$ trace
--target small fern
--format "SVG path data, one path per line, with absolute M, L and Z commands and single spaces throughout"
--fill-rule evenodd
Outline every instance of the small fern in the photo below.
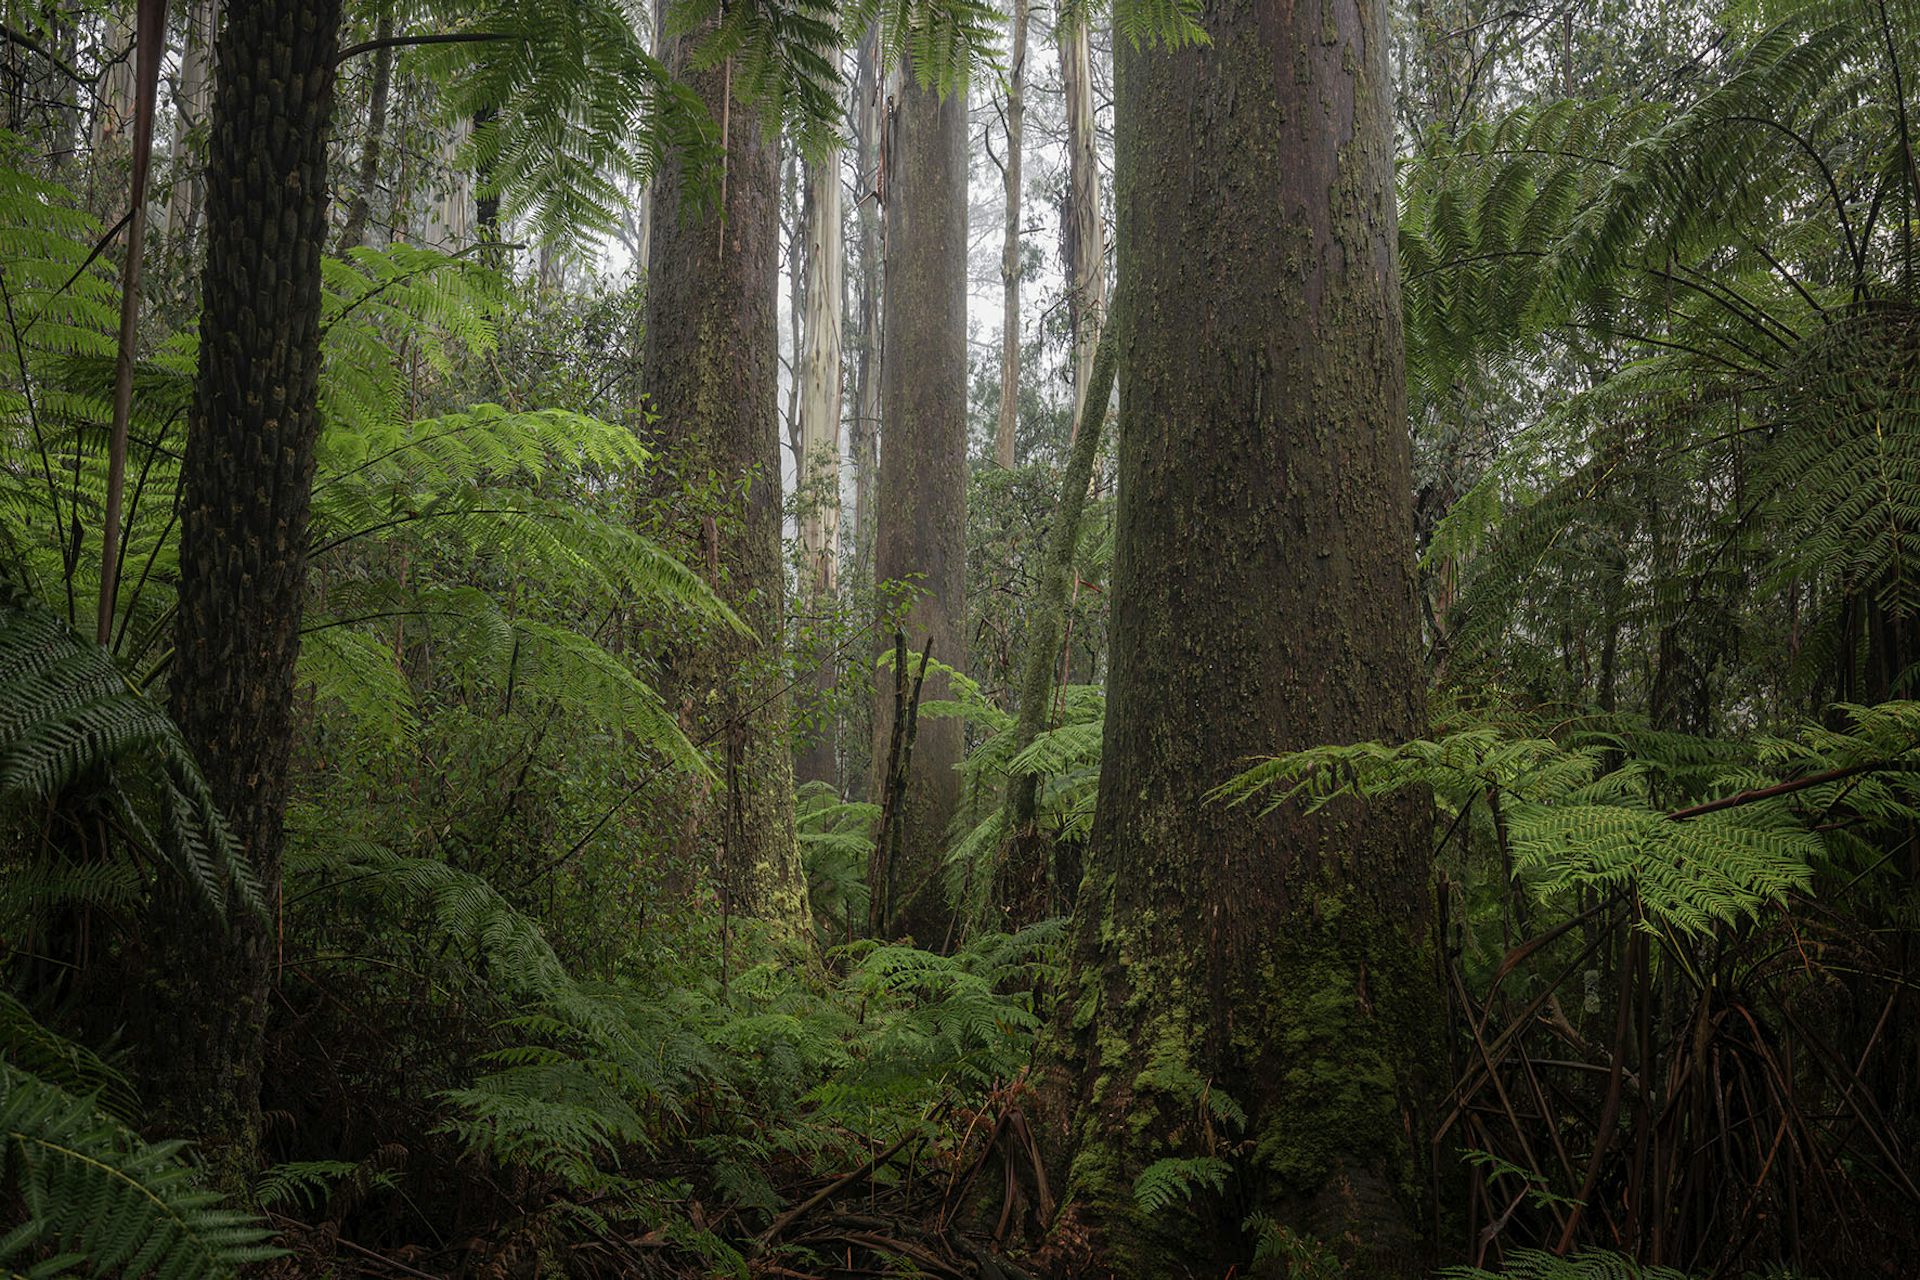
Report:
M 1167 1157 L 1156 1160 L 1143 1169 L 1134 1182 L 1133 1190 L 1136 1203 L 1143 1212 L 1151 1215 L 1185 1204 L 1202 1191 L 1221 1192 L 1232 1168 L 1226 1159 L 1214 1156 Z

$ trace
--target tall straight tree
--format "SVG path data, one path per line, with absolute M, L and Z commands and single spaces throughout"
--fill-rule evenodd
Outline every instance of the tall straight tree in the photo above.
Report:
M 800 460 L 801 538 L 804 559 L 802 593 L 821 610 L 836 589 L 840 516 L 840 473 L 845 255 L 840 151 L 835 147 L 819 160 L 806 162 L 804 176 L 805 314 L 801 329 L 800 398 L 801 456 Z M 796 773 L 800 781 L 832 781 L 835 774 L 835 744 L 831 720 L 822 725 L 814 741 L 796 757 Z M 831 652 L 823 650 L 811 676 L 822 706 L 830 706 L 834 672 Z
M 1262 812 L 1210 803 L 1206 795 L 1255 756 L 1318 743 L 1407 738 L 1422 722 L 1395 224 L 1386 0 L 1308 6 L 1285 0 L 1208 0 L 1200 18 L 1210 44 L 1118 50 L 1116 149 L 1122 396 L 1111 678 L 1098 809 L 1076 915 L 1067 1046 L 1077 1063 L 1070 1198 L 1120 1277 L 1192 1274 L 1195 1241 L 1230 1240 L 1250 1209 L 1341 1250 L 1353 1275 L 1411 1275 L 1416 1267 L 1417 1102 L 1438 1003 L 1429 957 L 1429 826 L 1418 802 Z M 1145 1215 L 1136 1205 L 1135 1180 L 1159 1159 L 1216 1156 L 1224 1147 L 1242 1151 L 1233 1210 L 1201 1194 L 1183 1214 Z
M 855 319 L 854 408 L 848 428 L 854 475 L 853 565 L 862 578 L 870 571 L 874 529 L 873 490 L 877 477 L 877 442 L 880 396 L 879 362 L 881 294 L 880 273 L 879 161 L 882 127 L 878 24 L 864 36 L 857 49 L 852 116 L 855 136 L 855 169 L 859 191 L 855 266 L 858 289 L 858 308 Z
M 885 150 L 885 248 L 880 408 L 883 427 L 876 505 L 875 575 L 882 588 L 906 592 L 904 627 L 916 651 L 931 638 L 934 657 L 958 669 L 966 662 L 965 543 L 967 372 L 966 327 L 967 122 L 965 92 L 923 85 L 911 65 L 902 65 Z M 946 941 L 953 920 L 940 873 L 946 829 L 959 800 L 963 725 L 955 718 L 919 718 L 904 803 L 904 847 L 876 886 L 888 931 L 934 948 Z M 893 680 L 877 680 L 874 762 L 885 769 L 894 718 Z M 947 681 L 935 673 L 925 684 L 927 701 L 947 697 Z
M 1107 310 L 1105 221 L 1102 212 L 1092 84 L 1089 22 L 1092 16 L 1086 5 L 1062 3 L 1057 27 L 1067 122 L 1068 182 L 1063 234 L 1069 289 L 1069 315 L 1072 333 L 1075 400 L 1074 430 L 1078 429 L 1084 399 L 1092 371 L 1095 349 Z
M 341 0 L 229 0 L 218 56 L 206 175 L 206 262 L 203 276 L 200 360 L 183 464 L 179 595 L 170 707 L 273 908 L 280 881 L 296 661 L 306 582 L 307 528 L 319 419 L 321 255 L 325 246 L 328 142 Z M 146 937 L 159 993 L 144 1003 L 134 1041 L 144 1094 L 167 1130 L 197 1136 L 233 1169 L 247 1165 L 257 1141 L 259 1084 L 274 938 L 269 918 L 237 908 L 229 914 L 234 937 L 212 924 L 187 888 L 163 884 Z
M 693 36 L 669 37 L 662 54 L 728 130 L 724 184 L 703 184 L 680 157 L 669 157 L 655 178 L 649 245 L 646 368 L 651 395 L 661 416 L 659 445 L 683 476 L 718 476 L 736 508 L 704 523 L 705 550 L 721 595 L 755 633 L 716 632 L 688 645 L 673 658 L 673 679 L 688 709 L 694 736 L 711 738 L 725 753 L 720 784 L 694 817 L 702 837 L 720 849 L 720 881 L 731 911 L 777 922 L 798 938 L 809 928 L 808 896 L 794 828 L 792 761 L 782 666 L 783 597 L 776 312 L 779 227 L 778 138 L 762 129 L 763 112 L 740 98 L 725 67 L 690 69 Z
M 1005 208 L 1005 223 L 1001 268 L 1003 291 L 1001 382 L 994 455 L 999 466 L 1010 469 L 1014 464 L 1018 420 L 1020 305 L 1020 233 L 1024 120 L 1024 87 L 1028 21 L 1028 0 L 1013 0 L 1010 18 L 1011 48 L 1005 108 L 1006 155 L 1003 168 Z

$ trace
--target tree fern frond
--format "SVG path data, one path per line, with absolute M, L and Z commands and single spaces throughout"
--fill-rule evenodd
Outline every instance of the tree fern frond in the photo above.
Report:
M 0 1240 L 0 1266 L 29 1264 L 34 1252 L 51 1251 L 91 1275 L 151 1276 L 154 1280 L 205 1280 L 237 1274 L 242 1267 L 280 1255 L 267 1228 L 250 1215 L 225 1207 L 221 1197 L 198 1186 L 193 1171 L 178 1159 L 180 1143 L 145 1144 L 98 1113 L 90 1101 L 76 1097 L 10 1065 L 0 1063 L 0 1175 L 26 1210 L 26 1222 Z

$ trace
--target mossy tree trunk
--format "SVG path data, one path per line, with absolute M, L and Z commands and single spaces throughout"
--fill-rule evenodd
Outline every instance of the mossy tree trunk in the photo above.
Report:
M 892 583 L 912 600 L 902 624 L 915 652 L 931 637 L 934 658 L 958 669 L 966 664 L 965 537 L 967 389 L 966 309 L 967 125 L 965 91 L 942 94 L 920 84 L 911 65 L 900 76 L 885 151 L 885 249 L 880 396 L 882 431 L 876 502 L 875 576 L 885 595 Z M 919 718 L 904 809 L 904 849 L 882 885 L 889 933 L 939 948 L 950 934 L 952 918 L 941 871 L 946 829 L 959 801 L 962 724 L 955 718 Z M 884 769 L 894 713 L 892 678 L 877 680 L 873 761 Z M 947 680 L 930 674 L 922 696 L 928 702 L 948 697 Z
M 1203 21 L 1213 43 L 1181 50 L 1119 48 L 1116 149 L 1122 397 L 1111 679 L 1098 813 L 1077 908 L 1064 1034 L 1072 1096 L 1071 1210 L 1105 1264 L 1121 1277 L 1216 1275 L 1246 1250 L 1239 1223 L 1253 1209 L 1342 1253 L 1352 1276 L 1416 1273 L 1422 1070 L 1433 1056 L 1439 999 L 1430 959 L 1428 810 L 1415 801 L 1262 814 L 1208 803 L 1205 794 L 1257 755 L 1320 743 L 1409 736 L 1422 722 L 1398 287 L 1385 1 L 1207 0 Z M 1186 1207 L 1148 1216 L 1137 1207 L 1135 1179 L 1157 1159 L 1213 1156 L 1230 1162 L 1229 1196 L 1202 1191 Z
M 720 778 L 690 817 L 696 842 L 715 851 L 727 912 L 776 922 L 797 938 L 806 936 L 810 921 L 805 879 L 794 830 L 793 783 L 783 656 L 783 592 L 776 316 L 779 233 L 778 139 L 762 132 L 758 108 L 735 97 L 729 110 L 727 67 L 688 73 L 691 36 L 668 41 L 665 57 L 727 127 L 725 183 L 704 183 L 671 158 L 656 175 L 649 247 L 645 368 L 654 408 L 660 413 L 656 442 L 673 472 L 693 483 L 712 475 L 721 487 L 716 510 L 692 513 L 719 593 L 756 634 L 752 640 L 716 627 L 686 640 L 669 660 L 689 733 L 711 741 Z
M 229 1175 L 249 1165 L 257 1148 L 263 1038 L 272 968 L 293 729 L 294 675 L 306 587 L 307 529 L 319 420 L 321 261 L 327 230 L 327 153 L 341 8 L 338 0 L 231 0 L 219 44 L 206 177 L 206 242 L 200 360 L 183 465 L 179 600 L 170 706 L 265 893 L 264 916 L 233 908 L 226 930 L 213 923 L 188 889 L 163 885 L 145 931 L 146 965 L 157 986 L 136 1010 L 133 1043 L 142 1093 L 165 1132 L 196 1137 Z

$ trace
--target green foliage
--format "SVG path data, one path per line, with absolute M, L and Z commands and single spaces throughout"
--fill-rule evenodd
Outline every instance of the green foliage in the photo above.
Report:
M 1133 1188 L 1136 1202 L 1144 1212 L 1151 1214 L 1185 1203 L 1201 1189 L 1219 1193 L 1224 1187 L 1231 1168 L 1227 1160 L 1213 1156 L 1169 1157 L 1158 1159 L 1144 1168 L 1136 1179 Z
M 139 1118 L 139 1102 L 128 1079 L 91 1050 L 46 1028 L 11 994 L 0 992 L 0 1051 L 8 1062 L 40 1083 L 78 1097 L 88 1098 L 106 1116 L 129 1126 Z
M 1058 724 L 1041 732 L 1026 748 L 1016 751 L 1017 725 L 1013 717 L 986 700 L 977 690 L 957 685 L 958 699 L 924 705 L 921 714 L 964 716 L 983 736 L 962 765 L 965 801 L 955 820 L 957 835 L 948 848 L 946 878 L 950 895 L 981 920 L 990 886 L 993 861 L 1006 834 L 1000 796 L 1007 779 L 1024 774 L 1042 779 L 1036 825 L 1051 841 L 1083 845 L 1091 831 L 1097 794 L 1105 709 L 1105 691 L 1098 685 L 1069 685 L 1059 691 Z
M 796 828 L 809 883 L 809 900 L 825 942 L 838 938 L 849 942 L 856 931 L 864 930 L 870 901 L 866 876 L 881 809 L 870 803 L 841 801 L 828 784 L 816 782 L 803 785 L 796 794 Z
M 1579 889 L 1632 890 L 1649 917 L 1681 933 L 1703 934 L 1716 925 L 1752 918 L 1812 884 L 1815 870 L 1862 835 L 1827 832 L 1836 814 L 1848 814 L 1857 824 L 1894 826 L 1920 815 L 1914 773 L 1920 766 L 1920 703 L 1836 708 L 1846 728 L 1808 726 L 1791 738 L 1760 737 L 1744 744 L 1649 732 L 1631 723 L 1599 716 L 1561 725 L 1554 736 L 1518 733 L 1503 725 L 1475 722 L 1437 739 L 1319 747 L 1262 761 L 1214 791 L 1213 799 L 1228 803 L 1328 805 L 1344 797 L 1370 799 L 1409 787 L 1430 789 L 1446 820 L 1482 813 L 1517 878 L 1545 900 Z
M 996 7 L 981 0 L 855 0 L 841 11 L 843 30 L 854 33 L 877 27 L 881 57 L 886 66 L 904 61 L 923 88 L 936 88 L 943 96 L 963 91 L 975 68 L 997 66 L 996 46 L 1004 23 Z
M 1430 144 L 1405 178 L 1401 221 L 1411 397 L 1421 433 L 1448 448 L 1505 396 L 1538 407 L 1497 427 L 1491 464 L 1458 484 L 1425 549 L 1430 572 L 1459 579 L 1440 637 L 1451 669 L 1523 679 L 1534 694 L 1577 697 L 1537 661 L 1539 629 L 1550 616 L 1574 624 L 1574 642 L 1613 654 L 1662 643 L 1662 671 L 1607 673 L 1608 696 L 1638 680 L 1658 719 L 1715 703 L 1720 683 L 1751 674 L 1771 704 L 1889 691 L 1908 659 L 1848 647 L 1849 611 L 1860 601 L 1901 618 L 1914 614 L 1912 553 L 1920 429 L 1911 235 L 1916 199 L 1901 138 L 1908 107 L 1892 91 L 1920 57 L 1911 21 L 1884 26 L 1879 5 L 1860 3 L 1736 6 L 1726 19 L 1740 42 L 1694 99 L 1665 108 L 1613 99 L 1529 104 Z M 1750 670 L 1716 663 L 1732 650 Z
M 237 1274 L 241 1267 L 279 1255 L 266 1228 L 252 1216 L 226 1207 L 218 1194 L 200 1187 L 180 1155 L 180 1142 L 144 1143 L 100 1113 L 91 1099 L 72 1095 L 8 1064 L 0 1063 L 0 1185 L 25 1208 L 24 1220 L 0 1238 L 0 1267 L 34 1280 L 71 1275 L 149 1277 L 153 1280 L 205 1280 Z
M 1471 1267 L 1448 1267 L 1440 1273 L 1449 1280 L 1690 1280 L 1686 1273 L 1672 1268 L 1640 1265 L 1630 1258 L 1617 1253 L 1594 1251 L 1561 1256 L 1539 1250 L 1516 1250 L 1507 1256 L 1503 1266 L 1497 1271 Z
M 717 168 L 719 129 L 697 98 L 646 50 L 633 8 L 616 0 L 515 0 L 441 11 L 452 26 L 487 39 L 429 46 L 412 52 L 411 62 L 440 85 L 448 117 L 478 122 L 464 164 L 481 176 L 481 193 L 498 195 L 507 218 L 524 217 L 542 242 L 568 244 L 618 226 L 622 181 L 642 182 L 671 150 L 684 154 L 697 172 Z
M 32 803 L 47 804 L 81 788 L 95 794 L 131 838 L 195 888 L 214 914 L 225 912 L 231 891 L 254 911 L 261 907 L 251 871 L 234 844 L 205 781 L 171 720 L 128 680 L 109 652 L 80 636 L 18 588 L 0 581 L 0 813 L 19 815 Z M 29 919 L 54 903 L 112 890 L 119 883 L 115 874 L 97 871 L 65 876 L 49 866 L 43 874 L 24 876 L 3 895 L 6 916 Z

